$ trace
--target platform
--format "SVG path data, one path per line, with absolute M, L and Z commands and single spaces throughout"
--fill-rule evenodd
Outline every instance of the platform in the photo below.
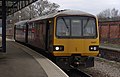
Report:
M 66 73 L 64 73 L 61 69 L 48 59 L 43 56 L 40 54 L 29 48 L 25 46 L 10 40 L 8 40 L 7 43 L 7 53 L 3 55 L 5 56 L 1 58 L 0 59 L 0 77 L 68 77 Z

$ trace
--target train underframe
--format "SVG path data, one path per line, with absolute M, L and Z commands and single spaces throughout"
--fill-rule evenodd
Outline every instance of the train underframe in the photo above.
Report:
M 56 57 L 56 64 L 61 68 L 67 70 L 75 68 L 77 69 L 79 69 L 77 68 L 82 69 L 90 67 L 93 67 L 94 65 L 94 57 L 84 56 L 76 56 L 72 55 L 74 56 L 71 56 L 67 57 L 69 56 L 61 57 Z

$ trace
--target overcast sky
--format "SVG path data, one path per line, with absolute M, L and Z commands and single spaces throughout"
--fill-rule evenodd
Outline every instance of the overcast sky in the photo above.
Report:
M 110 9 L 115 8 L 119 10 L 120 12 L 120 0 L 50 0 L 48 1 L 56 3 L 60 5 L 60 8 L 58 9 L 73 9 L 74 11 L 74 9 L 83 11 L 91 13 L 96 15 L 97 14 L 103 10 L 110 8 Z

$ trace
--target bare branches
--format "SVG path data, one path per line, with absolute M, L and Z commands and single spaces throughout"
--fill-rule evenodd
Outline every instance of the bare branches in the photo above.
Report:
M 14 18 L 12 15 L 11 18 L 12 20 L 17 22 L 21 20 L 24 20 L 34 18 L 48 14 L 52 13 L 56 11 L 57 11 L 60 6 L 58 4 L 49 2 L 50 1 L 44 0 L 38 0 L 36 3 L 32 4 L 18 12 L 14 14 Z
M 119 10 L 118 10 L 114 8 L 111 10 L 112 9 L 108 9 L 104 10 L 97 15 L 97 16 L 99 19 L 100 20 L 120 20 L 120 15 Z

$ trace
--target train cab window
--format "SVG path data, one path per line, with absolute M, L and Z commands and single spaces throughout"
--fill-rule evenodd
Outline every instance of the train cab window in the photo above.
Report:
M 87 17 L 86 15 L 86 17 L 82 16 L 67 16 L 65 17 L 58 17 L 57 20 L 57 26 L 56 30 L 57 28 L 56 33 L 57 37 L 62 37 L 77 38 L 81 38 L 90 37 L 91 38 L 96 37 L 97 31 L 95 18 L 91 17 Z
M 72 19 L 71 22 L 71 36 L 78 37 L 79 36 L 80 37 L 82 32 L 81 31 L 81 20 L 77 19 Z
M 89 19 L 84 19 L 83 22 L 83 36 L 95 36 L 96 34 L 96 28 L 95 19 L 91 18 L 87 18 Z
M 62 17 L 58 19 L 57 22 L 57 35 L 60 36 L 69 36 L 70 34 L 69 27 L 70 29 L 70 20 Z

